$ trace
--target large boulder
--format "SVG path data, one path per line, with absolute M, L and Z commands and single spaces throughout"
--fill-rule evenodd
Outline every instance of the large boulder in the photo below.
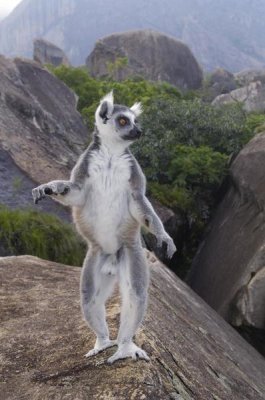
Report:
M 218 208 L 213 219 L 208 232 L 195 258 L 188 281 L 191 286 L 199 295 L 228 321 L 237 326 L 244 325 L 263 330 L 263 336 L 265 332 L 265 266 L 264 262 L 265 256 L 265 233 L 264 224 L 265 202 L 265 132 L 253 138 L 239 154 L 231 166 L 230 175 L 230 183 L 227 193 Z
M 65 65 L 69 67 L 70 63 L 66 55 L 63 50 L 59 48 L 59 47 L 48 41 L 43 39 L 36 39 L 34 40 L 34 44 L 33 57 L 34 61 L 39 62 L 41 65 L 50 64 L 56 67 L 60 65 Z
M 265 369 L 265 360 L 222 319 L 169 270 L 158 262 L 150 263 L 151 277 L 150 297 L 147 314 L 142 328 L 136 336 L 136 342 L 148 352 L 152 362 L 125 360 L 119 361 L 111 366 L 107 365 L 106 360 L 115 350 L 109 349 L 88 360 L 83 356 L 94 344 L 95 336 L 82 319 L 79 302 L 79 288 L 80 268 L 61 265 L 29 256 L 0 258 L 1 292 L 1 334 L 0 338 L 1 358 L 1 397 L 6 400 L 19 399 L 47 400 L 54 399 L 128 400 L 132 399 L 175 400 L 209 399 L 258 400 L 264 399 L 265 387 L 264 377 Z M 107 306 L 108 321 L 112 338 L 116 336 L 119 319 L 119 297 L 117 291 Z
M 202 71 L 191 51 L 184 43 L 166 35 L 152 30 L 139 30 L 113 34 L 97 41 L 94 49 L 87 59 L 86 64 L 93 77 L 102 77 L 106 76 L 110 73 L 109 66 L 114 63 L 116 59 L 127 58 L 127 64 L 113 70 L 113 79 L 121 80 L 134 75 L 140 75 L 147 79 L 155 81 L 166 81 L 182 89 L 196 89 L 200 87 L 202 82 Z
M 49 180 L 67 178 L 78 157 L 84 148 L 87 140 L 87 132 L 80 115 L 76 110 L 77 100 L 76 95 L 63 83 L 48 71 L 35 62 L 27 60 L 17 59 L 13 60 L 0 56 L 0 148 L 8 153 L 16 165 L 35 182 L 43 182 Z
M 246 86 L 237 89 L 230 92 L 231 93 L 223 94 L 218 96 L 213 100 L 212 105 L 217 106 L 228 104 L 237 103 L 242 103 L 245 111 L 250 112 L 265 112 L 265 82 L 264 84 L 260 81 L 255 81 Z

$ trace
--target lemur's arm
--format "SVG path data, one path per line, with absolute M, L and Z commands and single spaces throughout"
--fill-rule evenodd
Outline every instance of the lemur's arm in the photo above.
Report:
M 91 153 L 91 148 L 88 148 L 80 157 L 72 171 L 69 181 L 61 180 L 55 180 L 41 185 L 33 189 L 32 193 L 35 204 L 40 200 L 48 196 L 61 203 L 64 205 L 81 207 L 84 205 L 85 201 L 86 194 L 85 181 L 88 176 L 88 171 L 89 157 Z
M 158 244 L 158 246 L 162 246 L 163 241 L 167 244 L 167 254 L 170 259 L 175 252 L 176 248 L 172 239 L 166 232 L 160 219 L 154 210 L 152 205 L 145 195 L 146 185 L 146 180 L 144 175 L 139 165 L 134 157 L 132 155 L 132 166 L 130 182 L 132 200 L 130 204 L 130 210 L 133 216 L 139 223 L 147 228 L 150 232 L 156 236 Z

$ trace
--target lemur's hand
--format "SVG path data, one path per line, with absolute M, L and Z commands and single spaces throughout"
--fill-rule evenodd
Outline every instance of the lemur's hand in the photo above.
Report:
M 165 233 L 163 236 L 159 237 L 157 237 L 157 243 L 158 247 L 162 247 L 164 241 L 166 243 L 167 247 L 167 256 L 168 258 L 172 258 L 173 254 L 177 251 L 177 249 L 172 238 L 168 235 Z
M 44 198 L 48 195 L 48 196 L 53 195 L 64 195 L 68 193 L 70 189 L 68 182 L 62 181 L 52 181 L 48 183 L 41 185 L 33 189 L 32 192 L 34 203 L 37 204 L 39 200 L 43 199 Z

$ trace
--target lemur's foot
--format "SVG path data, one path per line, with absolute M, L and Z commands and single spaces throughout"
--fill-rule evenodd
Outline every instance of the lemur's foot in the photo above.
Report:
M 150 359 L 144 350 L 137 346 L 132 342 L 131 343 L 120 345 L 116 353 L 107 360 L 108 363 L 111 364 L 120 359 L 130 358 L 130 357 L 135 360 L 139 359 L 143 359 L 147 361 L 150 361 Z
M 32 192 L 34 203 L 37 204 L 39 200 L 40 200 L 46 197 L 46 195 L 50 196 L 51 195 L 56 195 L 61 194 L 59 195 L 64 195 L 68 193 L 70 189 L 69 184 L 66 183 L 68 182 L 60 181 L 53 181 L 46 184 L 41 185 L 33 189 Z
M 85 357 L 89 357 L 93 356 L 106 349 L 113 346 L 117 345 L 117 341 L 115 340 L 107 340 L 103 342 L 99 343 L 98 340 L 97 340 L 94 348 L 89 351 L 89 352 L 85 354 Z

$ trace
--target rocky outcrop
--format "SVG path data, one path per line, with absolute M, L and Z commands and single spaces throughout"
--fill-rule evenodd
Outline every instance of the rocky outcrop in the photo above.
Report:
M 250 84 L 252 82 L 261 81 L 264 85 L 265 83 L 265 69 L 248 69 L 239 72 L 234 75 L 235 77 L 235 79 L 238 85 L 242 86 L 246 86 Z
M 264 382 L 265 360 L 223 320 L 168 269 L 156 261 L 150 265 L 152 275 L 148 311 L 142 328 L 136 336 L 136 342 L 146 350 L 151 358 L 151 362 L 124 360 L 110 366 L 106 364 L 106 359 L 113 353 L 114 349 L 109 349 L 90 359 L 84 358 L 84 354 L 94 345 L 95 337 L 82 320 L 79 304 L 79 283 L 80 269 L 50 262 L 27 256 L 0 259 L 1 291 L 1 335 L 0 339 L 1 355 L 1 397 L 7 400 L 22 398 L 38 400 L 63 399 L 94 399 L 125 400 L 132 399 L 177 400 L 207 399 L 260 400 L 264 398 L 265 386 Z M 117 292 L 107 306 L 108 320 L 112 337 L 116 337 L 119 318 L 119 298 Z
M 76 110 L 77 99 L 75 94 L 57 78 L 36 63 L 28 60 L 17 59 L 13 60 L 0 56 L 0 148 L 8 153 L 16 165 L 35 182 L 43 182 L 50 180 L 69 177 L 69 171 L 73 166 L 81 153 L 87 141 L 87 132 L 80 115 Z
M 204 97 L 205 97 L 207 101 L 211 101 L 219 95 L 228 93 L 237 88 L 236 80 L 235 79 L 234 75 L 230 72 L 222 68 L 217 68 L 209 77 L 206 82 L 204 86 Z
M 265 112 L 265 82 L 263 85 L 261 81 L 256 81 L 251 83 L 247 86 L 234 90 L 229 93 L 218 96 L 214 99 L 212 103 L 214 106 L 218 106 L 226 104 L 238 103 L 242 103 L 245 111 L 250 112 Z
M 33 59 L 37 62 L 41 64 L 41 65 L 50 64 L 56 67 L 60 65 L 64 65 L 69 66 L 70 64 L 69 60 L 61 48 L 46 40 L 42 39 L 35 39 L 34 42 Z
M 196 89 L 200 87 L 202 82 L 202 72 L 195 58 L 188 47 L 183 43 L 173 38 L 158 32 L 150 30 L 140 30 L 111 35 L 102 39 L 97 42 L 94 49 L 87 59 L 86 64 L 92 76 L 97 77 L 103 77 L 109 75 L 109 64 L 115 64 L 116 59 L 127 59 L 127 64 L 115 69 L 112 73 L 114 79 L 121 80 L 131 76 L 139 75 L 154 81 L 166 81 L 182 89 Z
M 239 154 L 231 166 L 230 175 L 231 182 L 228 190 L 217 210 L 211 224 L 208 232 L 197 254 L 188 280 L 192 288 L 209 304 L 226 319 L 234 325 L 239 326 L 244 325 L 261 329 L 265 332 L 265 268 L 264 264 L 265 252 L 265 231 L 264 227 L 265 199 L 265 132 L 253 138 Z

